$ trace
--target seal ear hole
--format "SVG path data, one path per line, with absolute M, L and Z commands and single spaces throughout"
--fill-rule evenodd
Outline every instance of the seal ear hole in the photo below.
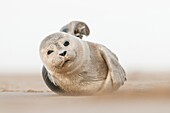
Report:
M 55 51 L 51 50 L 48 50 L 47 53 L 47 55 L 49 55 Z
M 65 41 L 63 45 L 66 47 L 67 46 L 70 44 L 69 41 Z

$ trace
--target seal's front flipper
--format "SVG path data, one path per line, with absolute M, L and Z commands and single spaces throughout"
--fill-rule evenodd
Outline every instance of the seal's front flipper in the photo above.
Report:
M 43 65 L 42 71 L 42 75 L 44 80 L 46 84 L 53 92 L 60 93 L 64 92 L 58 85 L 53 83 L 50 79 L 49 76 L 51 76 L 49 72 L 48 74 L 48 72 L 44 66 Z
M 126 74 L 124 70 L 120 64 L 119 63 L 118 59 L 114 53 L 113 53 L 108 49 L 104 46 L 103 45 L 99 45 L 99 48 L 101 55 L 105 61 L 108 67 L 108 73 L 105 81 L 101 90 L 110 90 L 114 91 L 118 89 L 120 86 L 124 84 L 124 81 L 126 81 Z

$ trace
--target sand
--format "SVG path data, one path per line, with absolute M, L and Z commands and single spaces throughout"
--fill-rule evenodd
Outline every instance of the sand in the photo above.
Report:
M 50 91 L 45 84 L 40 74 L 24 75 L 17 74 L 10 76 L 3 74 L 0 75 L 0 113 L 40 113 L 38 112 L 45 113 L 55 112 L 62 113 L 72 113 L 70 112 L 77 113 L 116 113 L 114 112 L 123 113 L 170 113 L 170 73 L 147 73 L 136 72 L 132 73 L 128 73 L 128 80 L 120 90 L 113 95 L 97 96 L 60 96 Z

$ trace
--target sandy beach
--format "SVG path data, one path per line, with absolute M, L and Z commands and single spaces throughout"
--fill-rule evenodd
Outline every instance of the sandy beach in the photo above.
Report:
M 96 96 L 60 96 L 50 91 L 45 84 L 40 74 L 24 75 L 20 74 L 16 74 L 12 76 L 3 74 L 1 74 L 0 79 L 0 113 L 33 113 L 37 112 L 38 113 L 60 112 L 68 113 L 72 112 L 77 113 L 113 113 L 115 112 L 124 113 L 170 113 L 170 73 L 148 73 L 134 72 L 132 73 L 128 73 L 128 81 L 114 95 Z

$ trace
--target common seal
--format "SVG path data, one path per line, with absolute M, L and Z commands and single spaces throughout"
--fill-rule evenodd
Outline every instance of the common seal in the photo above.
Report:
M 120 64 L 116 55 L 103 45 L 82 40 L 82 35 L 88 35 L 90 31 L 84 33 L 80 31 L 74 32 L 75 27 L 72 27 L 73 30 L 63 31 L 62 32 L 63 28 L 60 30 L 61 32 L 54 33 L 48 36 L 41 42 L 39 51 L 41 59 L 44 65 L 42 72 L 44 80 L 48 87 L 53 91 L 60 94 L 73 95 L 88 95 L 102 93 L 109 93 L 117 90 L 123 84 L 126 79 L 126 75 L 124 70 Z M 68 28 L 73 24 L 69 24 L 63 27 Z M 77 25 L 76 23 L 72 26 Z M 81 35 L 76 34 L 82 34 Z

